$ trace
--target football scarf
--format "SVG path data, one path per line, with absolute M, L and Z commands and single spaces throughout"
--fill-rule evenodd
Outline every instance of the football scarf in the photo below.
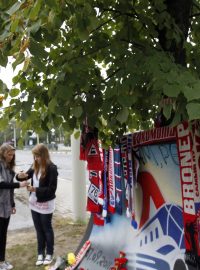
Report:
M 103 170 L 103 161 L 102 163 L 99 147 L 98 141 L 95 137 L 88 142 L 86 146 L 85 155 L 87 162 L 87 169 L 90 170 L 96 170 L 100 171 Z
M 115 203 L 116 213 L 122 215 L 123 204 L 122 199 L 122 180 L 121 163 L 121 156 L 120 149 L 119 145 L 118 145 L 114 147 L 114 167 L 115 185 L 115 194 L 116 198 L 115 199 Z
M 99 204 L 98 200 L 99 192 L 99 172 L 97 171 L 89 171 L 89 178 L 90 184 L 88 189 L 87 204 L 87 211 L 89 211 L 93 213 L 100 213 L 102 208 Z
M 101 205 L 103 205 L 104 195 L 103 180 L 103 171 L 99 171 L 99 188 L 98 203 Z
M 79 159 L 82 160 L 86 160 L 86 155 L 85 151 L 86 147 L 89 137 L 88 134 L 89 136 L 89 128 L 87 124 L 87 117 L 82 126 L 81 136 L 80 139 L 80 152 Z
M 98 226 L 104 226 L 104 216 L 103 218 L 102 214 L 100 214 L 94 213 L 93 218 L 93 223 Z
M 99 192 L 98 201 L 100 205 L 103 205 L 104 194 L 103 185 L 103 167 L 101 171 L 99 171 Z M 100 158 L 103 165 L 103 149 L 101 144 L 99 141 L 99 146 Z
M 136 229 L 138 227 L 137 224 L 135 217 L 135 193 L 136 177 L 134 180 L 133 163 L 133 152 L 132 148 L 133 142 L 133 138 L 132 134 L 128 134 L 130 135 L 127 135 L 127 148 L 128 172 L 128 177 L 129 189 L 130 195 L 129 193 L 130 199 L 130 208 L 132 221 L 131 222 L 132 226 Z
M 127 136 L 124 136 L 121 140 L 121 154 L 122 164 L 123 174 L 125 190 L 125 199 L 126 213 L 127 217 L 131 217 L 132 197 L 131 184 L 129 176 L 129 172 L 128 165 L 129 165 L 128 158 Z
M 114 153 L 112 148 L 110 146 L 109 149 L 109 154 L 108 171 L 108 211 L 113 214 L 115 211 L 115 185 L 114 168 Z
M 107 182 L 108 168 L 108 150 L 104 150 L 104 164 L 103 179 L 104 195 L 103 205 L 103 209 L 102 216 L 105 217 L 107 216 L 108 206 L 107 186 Z

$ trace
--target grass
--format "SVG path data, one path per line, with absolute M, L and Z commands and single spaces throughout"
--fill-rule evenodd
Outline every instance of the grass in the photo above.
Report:
M 17 230 L 13 232 L 8 232 L 8 241 L 10 238 L 10 243 L 7 249 L 6 254 L 6 260 L 10 262 L 14 266 L 14 270 L 42 270 L 46 268 L 44 266 L 36 267 L 35 264 L 37 254 L 36 250 L 37 246 L 36 238 L 34 228 L 26 230 Z M 59 218 L 55 218 L 53 222 L 55 237 L 55 250 L 54 257 L 61 256 L 66 256 L 70 252 L 75 252 L 84 234 L 87 224 L 79 222 L 75 223 L 72 220 L 68 219 Z
M 36 256 L 35 249 L 35 243 L 29 243 L 31 244 L 22 245 L 18 244 L 8 250 L 7 255 L 8 253 L 7 260 L 13 264 L 14 265 L 14 269 L 17 270 L 26 270 L 24 269 L 31 270 L 36 269 L 38 270 L 38 267 L 34 266 Z M 44 270 L 44 266 L 40 268 Z

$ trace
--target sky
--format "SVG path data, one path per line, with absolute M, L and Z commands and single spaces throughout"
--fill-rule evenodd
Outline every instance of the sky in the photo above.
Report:
M 17 74 L 18 70 L 17 67 L 15 71 L 14 72 L 12 66 L 12 62 L 11 58 L 10 58 L 8 63 L 6 67 L 7 68 L 1 67 L 0 68 L 0 79 L 6 84 L 9 89 L 11 89 L 12 85 L 13 85 L 12 82 L 12 78 Z M 4 101 L 3 104 L 3 106 L 7 106 L 8 105 L 8 101 Z
M 6 68 L 2 67 L 0 67 L 0 78 L 6 85 L 7 83 L 7 87 L 10 88 L 12 87 L 12 79 L 14 75 L 14 72 L 12 68 L 11 61 L 9 61 Z

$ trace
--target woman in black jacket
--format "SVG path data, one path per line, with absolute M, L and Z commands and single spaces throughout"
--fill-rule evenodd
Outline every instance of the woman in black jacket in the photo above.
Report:
M 37 245 L 38 257 L 36 263 L 37 266 L 42 265 L 42 264 L 47 265 L 51 263 L 53 259 L 54 245 L 54 233 L 52 225 L 52 221 L 53 213 L 55 209 L 55 201 L 57 185 L 57 175 L 58 177 L 57 167 L 50 159 L 48 148 L 43 144 L 37 144 L 32 150 L 34 161 L 30 169 L 26 173 L 22 172 L 17 175 L 16 177 L 18 180 L 31 179 L 31 184 L 27 188 L 30 193 L 29 200 L 29 207 L 30 207 L 34 225 L 36 230 L 37 238 Z

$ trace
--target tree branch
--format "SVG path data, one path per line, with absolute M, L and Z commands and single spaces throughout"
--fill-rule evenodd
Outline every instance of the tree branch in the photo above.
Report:
M 124 12 L 124 13 L 119 10 L 113 9 L 103 9 L 103 11 L 108 11 L 116 13 L 120 13 L 118 14 L 127 16 L 131 17 L 135 17 L 138 18 L 137 15 L 137 14 L 134 10 L 134 13 L 126 12 Z
M 200 16 L 200 12 L 198 13 L 192 14 L 189 18 Z
M 117 15 L 111 19 L 110 19 L 107 21 L 103 23 L 89 33 L 91 34 L 96 31 L 103 27 L 105 25 L 112 21 L 114 20 L 112 19 L 115 19 L 121 16 L 121 14 Z
M 67 60 L 65 58 L 64 62 L 68 61 L 69 62 L 70 62 L 77 59 L 81 57 L 85 57 L 89 55 L 91 55 L 99 51 L 100 50 L 104 49 L 110 46 L 112 44 L 107 44 L 106 46 L 99 48 L 96 49 L 96 50 L 89 52 L 85 54 L 80 54 L 82 55 L 75 56 Z
M 145 50 L 145 47 L 140 44 L 135 42 L 136 41 L 132 41 L 124 39 L 120 39 L 121 41 L 132 44 L 133 46 L 143 51 Z
M 200 10 L 200 6 L 195 2 L 193 2 L 193 6 L 197 8 L 199 10 Z
M 106 82 L 107 81 L 122 69 L 119 68 L 116 70 L 103 80 L 102 81 L 102 82 Z

